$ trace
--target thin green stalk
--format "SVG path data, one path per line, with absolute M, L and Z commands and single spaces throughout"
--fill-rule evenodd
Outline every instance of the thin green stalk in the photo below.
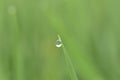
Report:
M 68 53 L 63 43 L 62 42 L 61 38 L 58 34 L 58 39 L 61 41 L 62 45 L 62 47 L 64 54 L 67 66 L 71 79 L 72 80 L 78 80 L 78 78 L 74 67 L 70 57 L 68 54 Z
M 23 76 L 24 71 L 23 64 L 23 60 L 22 47 L 20 39 L 19 24 L 18 25 L 17 11 L 16 6 L 12 5 L 11 5 L 8 10 L 9 14 L 9 17 L 8 18 L 10 23 L 11 31 L 11 36 L 13 40 L 12 39 L 13 43 L 12 41 L 13 45 L 12 44 L 13 49 L 13 52 L 12 57 L 13 55 L 14 63 L 13 61 L 14 67 L 15 73 L 16 73 L 14 78 L 17 80 L 24 80 L 24 74 Z

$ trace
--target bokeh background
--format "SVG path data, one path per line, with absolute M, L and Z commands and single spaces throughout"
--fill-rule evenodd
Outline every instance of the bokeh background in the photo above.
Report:
M 61 36 L 63 43 L 71 60 L 78 78 L 78 80 L 120 80 L 120 22 L 120 0 L 0 0 L 0 80 L 73 80 L 66 65 L 65 57 L 64 52 L 62 48 L 57 48 L 55 45 L 57 38 L 58 33 Z

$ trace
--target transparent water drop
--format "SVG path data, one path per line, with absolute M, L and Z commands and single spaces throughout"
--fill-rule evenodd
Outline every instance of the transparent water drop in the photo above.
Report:
M 62 45 L 62 44 L 61 40 L 57 40 L 56 43 L 56 47 L 61 47 Z
M 58 47 L 58 48 L 62 46 L 62 42 L 60 36 L 58 34 L 58 40 L 56 42 L 56 47 Z

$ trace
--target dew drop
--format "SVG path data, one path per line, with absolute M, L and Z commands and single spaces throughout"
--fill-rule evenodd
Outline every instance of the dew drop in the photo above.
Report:
M 56 47 L 58 47 L 58 48 L 62 46 L 62 44 L 61 40 L 57 40 L 56 43 Z
M 58 47 L 58 48 L 62 46 L 62 44 L 63 46 L 62 41 L 59 35 L 58 34 L 58 38 L 56 42 L 56 47 Z

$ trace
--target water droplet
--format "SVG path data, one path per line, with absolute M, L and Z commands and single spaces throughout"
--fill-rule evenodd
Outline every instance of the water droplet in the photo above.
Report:
M 58 48 L 62 46 L 62 44 L 61 40 L 57 40 L 56 43 L 56 47 L 58 47 Z
M 62 46 L 62 42 L 60 36 L 58 34 L 58 40 L 56 42 L 56 47 L 58 47 L 58 48 Z

